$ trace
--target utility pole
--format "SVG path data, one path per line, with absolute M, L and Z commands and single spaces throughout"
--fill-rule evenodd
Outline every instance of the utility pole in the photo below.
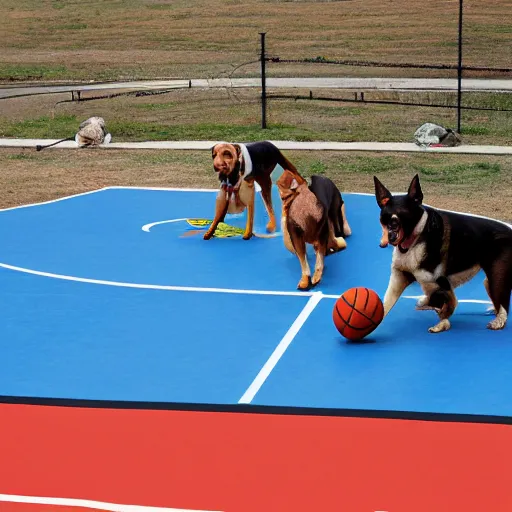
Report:
M 265 51 L 265 33 L 260 33 L 261 43 L 261 54 L 260 58 L 261 62 L 261 78 L 262 82 L 261 99 L 261 107 L 262 111 L 261 116 L 261 128 L 266 130 L 266 70 L 265 66 L 266 62 Z
M 457 132 L 461 134 L 461 99 L 462 91 L 461 93 L 462 71 L 462 30 L 463 22 L 462 24 L 463 8 L 463 0 L 459 0 L 459 12 L 458 45 L 458 83 L 457 110 Z

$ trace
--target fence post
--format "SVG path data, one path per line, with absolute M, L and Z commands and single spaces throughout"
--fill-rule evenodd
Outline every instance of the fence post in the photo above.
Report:
M 458 85 L 457 92 L 458 90 L 457 101 L 457 132 L 461 134 L 461 92 L 462 70 L 462 31 L 463 23 L 462 25 L 463 7 L 463 0 L 459 0 L 459 16 L 458 39 Z
M 265 51 L 265 33 L 260 33 L 261 43 L 261 54 L 260 58 L 261 62 L 261 78 L 262 82 L 261 99 L 261 107 L 262 111 L 261 118 L 261 128 L 266 130 L 266 71 L 265 66 L 266 62 Z

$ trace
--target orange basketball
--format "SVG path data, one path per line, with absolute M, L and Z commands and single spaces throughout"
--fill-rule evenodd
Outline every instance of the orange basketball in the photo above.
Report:
M 381 299 L 375 291 L 364 287 L 355 287 L 344 292 L 336 301 L 333 311 L 333 321 L 340 334 L 349 340 L 356 341 L 362 339 L 376 329 L 383 319 L 384 309 Z

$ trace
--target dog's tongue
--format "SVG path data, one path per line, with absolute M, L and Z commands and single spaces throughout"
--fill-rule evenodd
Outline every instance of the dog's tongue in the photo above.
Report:
M 399 249 L 403 252 L 407 252 L 407 251 L 412 245 L 418 236 L 413 232 L 409 237 L 399 244 Z
M 425 224 L 425 222 L 422 223 L 422 219 L 425 217 L 426 222 L 426 212 L 424 212 L 422 217 L 415 227 L 410 236 L 401 243 L 398 246 L 401 252 L 405 253 L 416 241 L 418 239 Z

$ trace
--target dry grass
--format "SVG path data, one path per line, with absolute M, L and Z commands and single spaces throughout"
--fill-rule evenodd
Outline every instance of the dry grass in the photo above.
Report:
M 0 34 L 0 81 L 100 80 L 135 78 L 199 78 L 225 76 L 259 76 L 259 31 L 267 32 L 267 54 L 291 59 L 310 58 L 346 59 L 431 64 L 456 64 L 458 1 L 434 0 L 427 5 L 421 0 L 310 1 L 252 0 L 88 0 L 2 0 L 0 14 L 3 22 Z M 116 140 L 175 140 L 191 138 L 245 140 L 267 139 L 411 141 L 415 129 L 427 120 L 454 128 L 455 110 L 359 104 L 274 100 L 269 103 L 269 130 L 259 130 L 260 114 L 257 91 L 205 91 L 183 90 L 159 96 L 67 103 L 56 103 L 70 95 L 52 95 L 1 101 L 0 136 L 43 137 L 64 137 L 75 133 L 79 122 L 92 115 L 103 115 Z M 0 154 L 2 195 L 0 203 L 3 207 L 44 200 L 109 185 L 216 186 L 207 152 L 49 151 L 45 152 L 2 150 Z M 510 157 L 353 154 L 293 151 L 291 155 L 307 172 L 321 172 L 334 178 L 344 190 L 371 191 L 371 173 L 379 174 L 394 188 L 401 189 L 414 172 L 421 172 L 428 203 L 512 220 L 512 165 Z M 512 52 L 512 40 L 509 19 L 511 0 L 464 1 L 464 65 L 508 67 Z M 269 76 L 454 76 L 454 72 L 434 72 L 409 69 L 372 68 L 293 63 L 268 65 Z M 472 144 L 512 144 L 512 116 L 508 113 L 463 112 L 464 142 Z M 455 103 L 453 96 L 367 93 L 366 98 Z M 511 107 L 510 95 L 490 95 L 480 98 L 467 94 L 463 101 Z M 350 92 L 322 91 L 322 95 L 352 96 Z
M 42 201 L 108 186 L 206 187 L 214 188 L 219 185 L 212 170 L 209 151 L 119 150 L 63 150 L 53 149 L 38 153 L 33 150 L 4 149 L 0 153 L 0 186 L 3 192 L 0 201 L 0 208 Z M 373 193 L 373 175 L 377 175 L 392 190 L 405 190 L 414 172 L 420 174 L 426 202 L 434 206 L 490 216 L 512 222 L 512 157 L 418 154 L 350 153 L 303 151 L 288 151 L 287 155 L 305 176 L 315 173 L 329 176 L 345 191 Z
M 359 59 L 404 62 L 457 64 L 458 2 L 434 0 L 426 6 L 423 0 L 306 1 L 256 0 L 120 0 L 109 1 L 91 0 L 84 2 L 77 0 L 4 0 L 0 6 L 0 15 L 4 21 L 0 37 L 2 76 L 7 77 L 39 76 L 43 78 L 99 79 L 128 77 L 195 77 L 218 76 L 230 72 L 234 66 L 258 58 L 260 31 L 267 32 L 268 54 L 285 58 L 324 57 L 334 59 Z M 511 31 L 509 22 L 510 0 L 465 0 L 464 61 L 465 65 L 509 66 L 512 52 Z M 377 70 L 318 65 L 271 65 L 268 73 L 276 75 L 366 75 Z M 403 76 L 426 74 L 418 71 L 381 69 L 377 74 Z M 238 75 L 258 73 L 257 65 L 237 70 Z
M 252 0 L 122 0 L 106 1 L 50 0 L 4 0 L 0 5 L 5 30 L 0 31 L 0 77 L 50 79 L 120 79 L 132 77 L 194 77 L 259 75 L 259 63 L 235 67 L 258 58 L 259 32 L 266 30 L 268 55 L 286 58 L 318 57 L 432 64 L 455 64 L 457 60 L 457 1 L 433 0 L 426 9 L 423 0 L 308 1 Z M 269 100 L 267 132 L 257 131 L 260 121 L 259 90 L 175 91 L 166 95 L 141 98 L 127 97 L 78 103 L 57 103 L 71 95 L 13 99 L 1 101 L 0 137 L 68 137 L 80 121 L 92 115 L 103 115 L 117 140 L 181 140 L 189 138 L 228 138 L 242 140 L 273 138 L 302 140 L 379 141 L 411 141 L 415 128 L 428 121 L 456 128 L 456 113 L 454 109 L 282 100 Z M 507 15 L 511 0 L 465 1 L 465 65 L 510 66 L 512 39 Z M 512 140 L 512 112 L 463 111 L 463 142 L 471 144 L 510 144 Z M 454 72 L 434 72 L 409 69 L 372 68 L 303 64 L 269 64 L 269 75 L 328 76 L 454 76 Z M 454 94 L 366 92 L 366 99 L 456 105 Z M 512 109 L 512 94 L 463 95 L 463 105 Z M 321 90 L 314 95 L 354 98 L 352 92 Z M 289 94 L 306 94 L 310 91 L 285 91 Z

